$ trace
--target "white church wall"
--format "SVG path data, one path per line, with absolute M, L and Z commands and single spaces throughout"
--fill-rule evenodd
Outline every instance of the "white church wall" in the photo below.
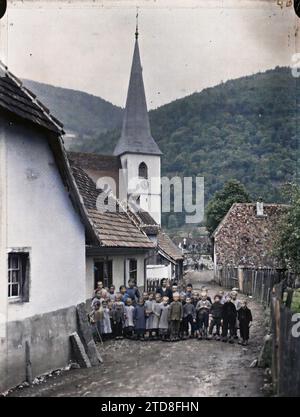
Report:
M 141 195 L 140 204 L 141 208 L 149 212 L 157 223 L 160 224 L 161 222 L 161 164 L 160 156 L 153 155 L 131 154 L 126 154 L 121 156 L 122 167 L 127 169 L 128 193 L 135 193 Z M 138 171 L 139 165 L 143 162 L 146 164 L 148 169 L 148 181 L 149 187 L 145 187 L 145 180 L 138 179 Z

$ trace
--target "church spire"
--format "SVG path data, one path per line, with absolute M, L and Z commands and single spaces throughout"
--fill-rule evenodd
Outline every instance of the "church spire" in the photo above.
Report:
M 146 102 L 140 57 L 138 39 L 138 12 L 136 18 L 135 44 L 133 57 L 129 84 L 125 109 L 121 136 L 114 150 L 114 155 L 119 156 L 126 153 L 148 154 L 159 155 L 162 153 L 158 147 L 151 134 L 149 119 Z

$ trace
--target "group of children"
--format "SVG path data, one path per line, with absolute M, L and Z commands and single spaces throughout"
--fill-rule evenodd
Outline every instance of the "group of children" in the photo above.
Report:
M 243 345 L 247 345 L 249 338 L 249 329 L 252 323 L 252 314 L 245 300 L 240 301 L 235 290 L 225 294 L 224 291 L 219 291 L 212 300 L 208 294 L 207 288 L 203 287 L 200 292 L 194 291 L 191 283 L 180 291 L 177 285 L 169 286 L 167 280 L 163 279 L 159 288 L 154 292 L 145 292 L 141 294 L 133 281 L 129 281 L 128 287 L 121 286 L 118 293 L 114 292 L 116 287 L 104 288 L 102 282 L 98 283 L 92 303 L 92 310 L 89 316 L 96 338 L 101 340 L 113 337 L 119 339 L 124 337 L 141 340 L 153 340 L 174 341 L 187 338 L 210 339 L 220 340 L 231 343 L 236 339 Z M 240 334 L 238 338 L 238 329 Z

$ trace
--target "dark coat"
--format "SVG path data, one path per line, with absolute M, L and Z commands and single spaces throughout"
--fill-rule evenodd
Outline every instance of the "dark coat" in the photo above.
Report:
M 145 330 L 146 326 L 146 313 L 145 306 L 143 305 L 138 304 L 137 306 L 136 304 L 133 314 L 133 318 L 135 325 L 135 329 L 140 330 Z
M 158 293 L 163 297 L 165 296 L 169 298 L 170 301 L 172 298 L 172 292 L 171 288 L 167 288 L 165 289 L 161 287 L 159 287 L 156 289 L 156 293 Z
M 235 306 L 231 301 L 229 302 L 225 302 L 223 306 L 222 313 L 222 319 L 229 322 L 233 322 L 236 320 L 237 316 L 237 311 Z
M 239 309 L 237 315 L 238 313 L 238 318 L 239 322 L 245 324 L 249 325 L 250 322 L 252 322 L 252 315 L 251 310 L 247 307 L 245 308 L 241 308 Z
M 220 303 L 222 302 L 214 302 L 211 307 L 210 313 L 211 313 L 213 318 L 220 319 L 222 318 L 223 310 L 223 304 Z

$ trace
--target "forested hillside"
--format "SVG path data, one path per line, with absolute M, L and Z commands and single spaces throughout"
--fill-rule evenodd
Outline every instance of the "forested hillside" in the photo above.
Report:
M 216 190 L 219 190 L 227 179 L 235 178 L 241 181 L 246 187 L 253 199 L 262 196 L 265 201 L 283 201 L 280 188 L 283 183 L 292 180 L 295 176 L 297 163 L 300 153 L 298 125 L 299 121 L 299 108 L 298 104 L 299 88 L 299 81 L 291 76 L 291 71 L 287 68 L 276 68 L 276 69 L 230 81 L 175 101 L 150 112 L 152 133 L 164 154 L 162 160 L 162 174 L 170 176 L 176 175 L 185 176 L 201 175 L 205 178 L 206 203 Z M 79 142 L 73 146 L 73 150 L 81 150 L 89 152 L 111 153 L 120 133 L 119 128 L 88 140 Z M 184 219 L 179 215 L 164 216 L 164 223 L 173 227 L 180 226 Z

